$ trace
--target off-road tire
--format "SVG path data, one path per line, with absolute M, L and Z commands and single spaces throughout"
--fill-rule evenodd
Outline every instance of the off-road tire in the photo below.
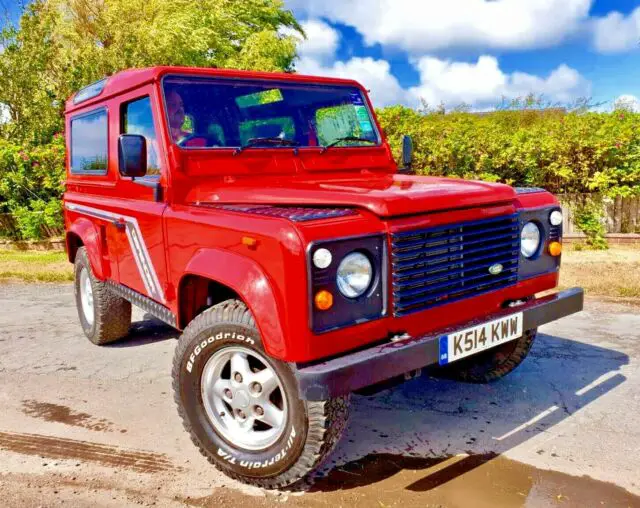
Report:
M 236 300 L 227 300 L 204 311 L 189 324 L 180 338 L 175 353 L 173 364 L 173 380 L 174 398 L 184 426 L 194 444 L 207 459 L 211 463 L 228 476 L 248 484 L 270 489 L 277 489 L 302 484 L 309 474 L 319 467 L 338 442 L 347 424 L 349 410 L 350 396 L 346 396 L 322 401 L 304 401 L 300 399 L 294 374 L 289 364 L 269 357 L 265 352 L 253 316 L 243 302 Z M 269 361 L 269 366 L 276 372 L 283 386 L 288 406 L 286 427 L 280 439 L 271 446 L 261 451 L 250 451 L 233 445 L 217 432 L 206 415 L 201 392 L 201 375 L 206 362 L 216 352 L 225 347 L 239 346 L 255 350 Z
M 76 304 L 81 325 L 86 336 L 95 345 L 105 345 L 116 341 L 127 335 L 131 324 L 132 307 L 130 302 L 113 293 L 105 283 L 99 280 L 94 276 L 85 248 L 81 246 L 76 253 L 74 268 L 74 289 Z M 91 283 L 93 295 L 94 318 L 92 325 L 86 320 L 82 307 L 80 287 L 80 274 L 83 269 L 87 270 Z
M 436 369 L 435 374 L 439 376 L 464 382 L 482 384 L 490 383 L 499 380 L 516 369 L 524 360 L 530 351 L 537 334 L 537 328 L 525 332 L 520 338 L 453 363 L 445 367 Z

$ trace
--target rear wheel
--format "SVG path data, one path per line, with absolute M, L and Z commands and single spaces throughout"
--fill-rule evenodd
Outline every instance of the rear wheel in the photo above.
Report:
M 519 338 L 499 346 L 458 361 L 444 367 L 436 369 L 436 374 L 443 377 L 471 383 L 489 383 L 500 379 L 515 370 L 526 358 L 532 346 L 537 334 L 537 328 L 527 331 Z
M 207 459 L 226 474 L 243 482 L 266 488 L 280 488 L 294 484 L 316 469 L 337 443 L 347 423 L 349 398 L 343 397 L 316 402 L 301 401 L 293 372 L 287 363 L 273 359 L 265 353 L 253 317 L 245 305 L 237 300 L 229 300 L 207 310 L 194 319 L 184 331 L 175 353 L 173 371 L 173 385 L 178 411 L 193 442 Z
M 81 325 L 85 334 L 90 341 L 97 345 L 104 345 L 115 341 L 127 335 L 131 322 L 131 304 L 111 291 L 105 283 L 96 279 L 92 272 L 85 248 L 81 246 L 76 253 L 74 269 L 75 280 L 74 285 L 76 304 Z

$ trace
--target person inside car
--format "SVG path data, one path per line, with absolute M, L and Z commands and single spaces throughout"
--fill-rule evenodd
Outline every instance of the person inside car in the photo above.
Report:
M 166 101 L 170 132 L 173 140 L 179 144 L 188 137 L 191 133 L 183 129 L 185 118 L 184 102 L 180 94 L 175 90 L 170 90 L 166 96 Z
M 207 147 L 220 146 L 221 144 L 217 136 L 211 133 L 202 134 L 198 134 L 184 129 L 184 125 L 186 116 L 184 104 L 182 97 L 176 89 L 170 89 L 166 95 L 166 101 L 170 132 L 173 140 L 177 145 L 188 147 Z

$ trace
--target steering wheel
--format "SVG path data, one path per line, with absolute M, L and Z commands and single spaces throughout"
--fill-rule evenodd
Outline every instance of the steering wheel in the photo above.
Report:
M 202 139 L 206 143 L 201 147 L 206 147 L 219 146 L 220 144 L 219 140 L 215 137 L 209 134 L 201 134 L 195 133 L 187 136 L 183 138 L 176 142 L 177 145 L 183 147 L 188 147 L 189 141 L 196 139 Z

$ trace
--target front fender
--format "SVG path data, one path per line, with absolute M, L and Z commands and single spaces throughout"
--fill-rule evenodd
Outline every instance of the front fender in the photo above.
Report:
M 100 280 L 105 280 L 109 275 L 109 266 L 104 262 L 101 250 L 102 241 L 100 232 L 97 226 L 88 219 L 80 217 L 76 219 L 67 230 L 66 240 L 67 246 L 67 252 L 71 253 L 70 246 L 70 236 L 75 235 L 79 237 L 87 253 L 94 276 Z
M 257 262 L 247 257 L 230 251 L 213 248 L 205 248 L 197 251 L 186 267 L 184 276 L 195 275 L 210 279 L 226 286 L 236 292 L 248 307 L 253 315 L 261 335 L 264 347 L 268 354 L 276 358 L 284 358 L 286 348 L 283 330 L 280 323 L 285 322 L 283 301 L 275 292 L 268 276 Z

